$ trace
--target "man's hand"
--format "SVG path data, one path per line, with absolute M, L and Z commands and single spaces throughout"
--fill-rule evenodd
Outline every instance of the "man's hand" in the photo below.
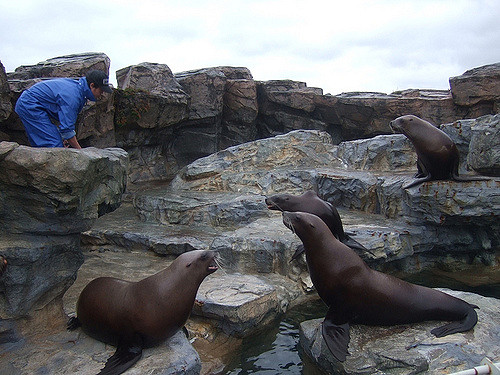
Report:
M 81 149 L 81 147 L 78 142 L 76 136 L 73 136 L 73 137 L 63 141 L 63 143 L 64 147 L 68 147 L 65 145 L 67 144 L 73 148 L 80 149 Z

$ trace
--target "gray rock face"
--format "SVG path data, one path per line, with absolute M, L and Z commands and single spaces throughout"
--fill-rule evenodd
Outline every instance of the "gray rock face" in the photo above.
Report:
M 81 77 L 91 70 L 101 70 L 107 73 L 109 72 L 110 60 L 106 54 L 102 53 L 80 53 L 52 58 L 34 65 L 19 66 L 15 71 L 7 74 L 9 80 L 27 80 L 35 78 L 44 78 L 51 77 L 55 78 L 62 77 Z
M 10 100 L 10 90 L 6 75 L 4 67 L 0 60 L 0 122 L 5 121 L 10 115 L 13 109 Z M 0 141 L 5 139 L 0 139 Z
M 388 327 L 373 327 L 358 325 L 351 326 L 350 332 L 351 340 L 349 346 L 350 355 L 344 363 L 337 362 L 328 350 L 322 336 L 320 326 L 322 319 L 311 320 L 302 323 L 300 329 L 300 344 L 304 351 L 320 368 L 329 373 L 352 374 L 399 374 L 450 373 L 472 368 L 478 365 L 482 358 L 498 358 L 500 354 L 500 349 L 497 344 L 500 333 L 500 301 L 493 298 L 484 298 L 469 293 L 444 290 L 445 292 L 479 306 L 478 315 L 478 324 L 469 332 L 450 335 L 442 338 L 437 338 L 430 334 L 430 330 L 438 326 L 441 322 L 427 322 L 409 325 L 404 325 Z
M 0 177 L 1 195 L 0 227 L 9 233 L 55 234 L 65 235 L 79 233 L 88 229 L 98 216 L 116 208 L 121 202 L 121 197 L 126 188 L 127 168 L 127 155 L 122 149 L 101 149 L 89 148 L 80 150 L 70 149 L 45 149 L 20 146 L 16 143 L 2 142 L 0 146 L 0 168 L 3 172 Z
M 172 188 L 180 190 L 229 191 L 238 191 L 244 188 L 253 192 L 266 194 L 272 192 L 264 187 L 267 185 L 265 172 L 262 176 L 262 171 L 270 172 L 278 174 L 281 169 L 286 171 L 327 166 L 339 166 L 343 163 L 332 154 L 333 148 L 330 137 L 326 132 L 306 131 L 294 131 L 282 136 L 278 136 L 273 139 L 264 139 L 232 147 L 204 158 L 199 159 L 184 168 L 172 182 Z
M 449 81 L 454 101 L 457 105 L 468 106 L 482 102 L 498 103 L 500 100 L 500 63 L 496 63 L 494 64 L 488 65 L 476 68 L 466 71 L 463 75 L 455 77 L 451 77 Z
M 496 115 L 494 116 L 487 116 L 477 119 L 477 123 L 472 129 L 472 134 L 469 147 L 469 152 L 467 158 L 467 162 L 476 172 L 486 175 L 500 177 L 500 115 Z
M 80 250 L 80 243 L 78 234 L 68 236 L 35 236 L 31 235 L 13 236 L 3 236 L 0 240 L 0 252 L 8 261 L 8 270 L 0 280 L 0 319 L 6 319 L 23 317 L 34 314 L 39 310 L 54 300 L 61 297 L 74 281 L 78 270 L 83 262 L 83 256 Z

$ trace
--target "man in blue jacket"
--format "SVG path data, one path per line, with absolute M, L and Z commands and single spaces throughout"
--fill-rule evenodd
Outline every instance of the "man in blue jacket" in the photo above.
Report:
M 76 137 L 75 126 L 77 117 L 87 100 L 96 101 L 102 96 L 103 92 L 112 93 L 106 73 L 94 69 L 78 80 L 67 78 L 60 78 L 39 82 L 23 92 L 17 101 L 15 109 L 25 128 L 29 142 L 34 147 L 66 147 L 81 148 Z

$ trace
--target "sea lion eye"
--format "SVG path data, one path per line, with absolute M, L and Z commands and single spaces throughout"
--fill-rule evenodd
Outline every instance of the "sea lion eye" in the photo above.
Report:
M 186 268 L 189 268 L 190 267 L 192 263 L 188 263 L 186 266 Z

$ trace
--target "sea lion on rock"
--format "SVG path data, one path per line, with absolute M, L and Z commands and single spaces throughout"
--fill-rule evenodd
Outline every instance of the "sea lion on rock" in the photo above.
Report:
M 68 329 L 73 330 L 80 326 L 89 335 L 101 341 L 118 346 L 117 350 L 108 360 L 99 374 L 120 374 L 137 362 L 141 357 L 143 348 L 156 345 L 170 337 L 183 327 L 191 312 L 199 286 L 206 276 L 216 271 L 215 253 L 211 251 L 196 250 L 182 254 L 174 260 L 170 266 L 154 275 L 137 282 L 131 282 L 110 277 L 101 277 L 93 280 L 82 290 L 77 303 L 77 315 L 69 320 Z
M 373 254 L 361 244 L 354 240 L 347 234 L 344 231 L 340 216 L 336 208 L 330 203 L 320 198 L 315 191 L 310 190 L 298 196 L 287 194 L 279 194 L 268 197 L 265 200 L 268 209 L 292 212 L 305 212 L 313 214 L 321 218 L 326 224 L 334 236 L 340 241 L 353 249 Z M 302 246 L 292 255 L 292 260 L 298 257 L 304 250 Z
M 407 115 L 396 118 L 389 124 L 394 133 L 403 133 L 412 143 L 416 149 L 417 157 L 417 172 L 414 180 L 402 188 L 406 189 L 427 181 L 438 180 L 473 181 L 484 180 L 489 180 L 488 178 L 477 176 L 472 176 L 466 177 L 458 175 L 459 161 L 459 153 L 455 144 L 447 134 L 430 123 L 420 118 L 413 115 Z
M 440 337 L 459 332 L 464 332 L 473 328 L 477 322 L 476 306 L 437 290 L 409 283 L 389 275 L 370 269 L 354 251 L 336 239 L 322 220 L 315 215 L 301 212 L 283 212 L 283 223 L 300 237 L 305 247 L 306 257 L 311 279 L 320 297 L 330 307 L 322 324 L 322 334 L 329 349 L 337 360 L 343 362 L 348 354 L 349 332 L 349 324 L 382 325 L 393 325 L 413 323 L 431 320 L 453 321 L 430 332 L 436 336 Z

